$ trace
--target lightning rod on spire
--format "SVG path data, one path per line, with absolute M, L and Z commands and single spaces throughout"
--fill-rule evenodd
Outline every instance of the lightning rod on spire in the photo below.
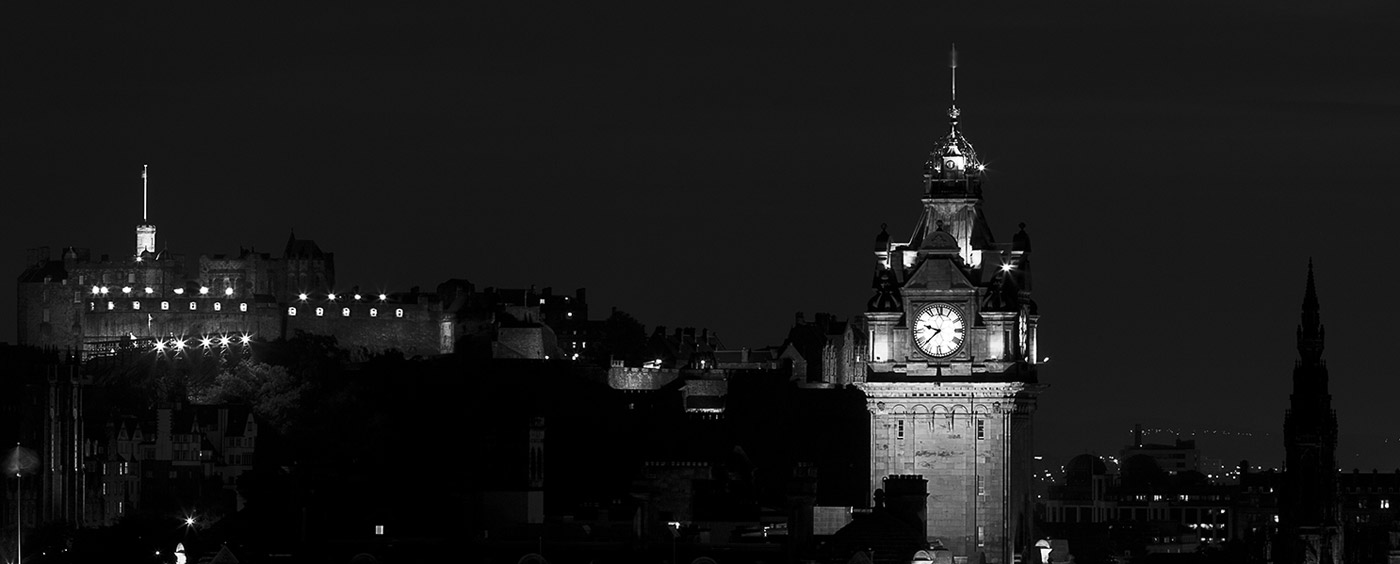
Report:
M 955 44 L 952 45 L 950 52 L 950 66 L 952 78 L 951 87 L 952 85 L 952 100 L 955 105 L 956 101 L 956 79 L 957 57 Z

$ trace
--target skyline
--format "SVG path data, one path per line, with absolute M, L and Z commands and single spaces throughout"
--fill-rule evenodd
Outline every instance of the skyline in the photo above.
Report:
M 150 164 L 150 218 L 171 250 L 190 254 L 279 249 L 291 230 L 338 254 L 341 283 L 401 290 L 461 276 L 481 286 L 588 288 L 596 319 L 614 305 L 648 325 L 709 327 L 730 347 L 779 345 L 797 311 L 855 315 L 870 297 L 871 242 L 885 222 L 894 238 L 907 237 L 918 212 L 918 176 L 927 151 L 946 128 L 948 45 L 958 44 L 962 129 L 989 166 L 986 211 L 997 242 L 1007 242 L 1023 220 L 1032 239 L 1045 364 L 1036 451 L 1118 449 L 1136 421 L 1146 426 L 1269 433 L 1282 460 L 1282 425 L 1308 259 L 1315 265 L 1341 437 L 1338 452 L 1343 469 L 1400 468 L 1400 417 L 1386 399 L 1400 391 L 1381 352 L 1399 335 L 1370 285 L 1394 269 L 1374 247 L 1395 239 L 1385 228 L 1398 197 L 1385 186 L 1400 170 L 1389 151 L 1400 136 L 1400 80 L 1376 70 L 1395 67 L 1400 49 L 1386 39 L 1398 12 L 1390 5 L 1227 7 L 1196 3 L 1172 8 L 1083 3 L 1003 12 L 981 7 L 788 12 L 749 7 L 683 12 L 572 7 L 545 13 L 510 7 L 456 13 L 326 12 L 292 7 L 271 19 L 258 12 L 34 14 L 5 18 L 5 122 L 0 153 L 12 184 L 3 237 L 12 243 L 4 292 L 11 296 L 28 247 L 81 245 L 116 256 L 131 248 L 142 164 Z M 5 322 L 0 341 L 14 341 L 14 321 Z M 0 314 L 13 321 L 15 302 L 6 299 Z

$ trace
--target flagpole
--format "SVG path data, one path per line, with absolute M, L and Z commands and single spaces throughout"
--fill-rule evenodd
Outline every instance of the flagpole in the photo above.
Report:
M 16 471 L 16 487 L 17 491 L 16 500 L 16 521 L 17 533 L 16 540 L 17 544 L 16 551 L 17 558 L 16 560 L 17 564 L 22 564 L 22 515 L 21 511 L 22 501 L 21 487 L 22 479 L 22 474 Z

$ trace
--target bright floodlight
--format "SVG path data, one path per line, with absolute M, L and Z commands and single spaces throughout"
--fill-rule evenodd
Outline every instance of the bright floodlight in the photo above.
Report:
M 240 343 L 242 344 L 246 344 L 250 343 L 251 339 L 250 335 L 245 334 L 240 337 Z
M 186 341 L 183 339 L 176 339 L 172 341 L 172 346 L 178 351 L 182 351 L 186 346 Z
M 124 286 L 121 291 L 125 294 L 127 294 L 131 293 L 132 289 L 132 288 L 128 286 Z
M 327 296 L 328 300 L 332 300 L 332 301 L 336 299 L 336 295 L 333 293 L 329 293 Z
M 230 344 L 230 339 L 226 336 L 221 336 L 218 340 L 220 345 L 226 347 Z
M 224 292 L 226 296 L 232 296 L 234 292 L 233 288 L 229 287 L 227 289 L 226 287 L 225 292 Z
M 174 293 L 178 295 L 182 295 L 184 292 L 184 288 L 174 288 Z
M 100 292 L 100 288 L 98 286 L 94 285 L 91 289 L 92 294 L 97 294 Z
M 103 285 L 100 289 L 100 293 L 105 294 L 107 294 L 109 291 L 108 287 L 104 286 Z
M 305 293 L 299 293 L 298 295 L 298 299 L 302 301 L 306 301 L 308 299 L 308 295 Z
M 185 522 L 185 525 L 189 526 L 193 526 L 195 523 L 195 519 L 192 517 L 187 517 L 184 522 Z
M 207 295 L 209 291 L 209 287 L 201 286 L 199 289 L 199 293 L 202 295 Z
M 357 294 L 354 294 L 354 300 L 358 301 L 362 299 L 362 298 L 361 294 Z
M 147 294 L 152 294 L 153 292 L 153 288 L 149 287 L 145 287 L 143 291 Z
M 1003 263 L 1001 266 L 1001 270 L 1004 272 L 1010 272 L 1014 267 L 1014 265 L 1010 263 Z
M 385 301 L 387 298 L 386 294 L 381 293 L 381 294 L 378 295 L 378 299 L 381 301 Z
M 165 343 L 162 341 L 155 341 L 153 345 L 154 350 L 163 352 L 166 347 Z
M 209 348 L 212 343 L 212 339 L 206 336 L 199 339 L 200 345 L 205 348 Z

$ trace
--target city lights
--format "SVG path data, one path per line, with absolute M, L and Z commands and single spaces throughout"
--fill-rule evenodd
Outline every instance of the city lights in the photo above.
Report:
M 175 294 L 179 295 L 183 295 L 184 291 L 184 288 L 176 288 L 173 290 Z
M 332 293 L 330 293 L 326 296 L 328 300 L 332 301 L 336 300 L 336 294 Z
M 245 345 L 250 343 L 251 339 L 250 335 L 245 334 L 240 337 L 240 343 Z
M 133 289 L 129 286 L 124 286 L 121 291 L 125 294 L 130 294 L 132 290 Z
M 212 345 L 212 339 L 206 336 L 199 339 L 200 346 L 207 349 Z
M 143 289 L 146 294 L 150 294 L 154 293 L 153 288 L 148 286 Z
M 199 289 L 199 294 L 202 295 L 207 295 L 209 292 L 209 288 L 202 285 Z

